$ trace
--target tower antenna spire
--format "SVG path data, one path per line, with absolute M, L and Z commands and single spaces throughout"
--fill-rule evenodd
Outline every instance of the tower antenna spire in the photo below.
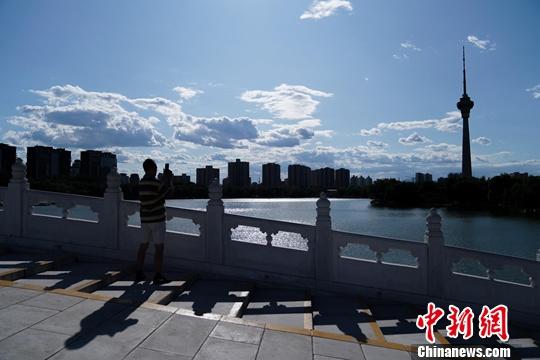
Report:
M 463 45 L 463 88 L 464 94 L 467 94 L 466 83 L 466 74 L 465 57 L 465 50 Z
M 470 145 L 469 122 L 470 110 L 474 107 L 474 103 L 467 94 L 466 83 L 465 51 L 464 46 L 463 47 L 463 94 L 461 98 L 457 104 L 457 107 L 460 111 L 462 116 L 463 122 L 463 130 L 462 153 L 462 176 L 466 178 L 472 177 L 472 169 L 471 160 Z

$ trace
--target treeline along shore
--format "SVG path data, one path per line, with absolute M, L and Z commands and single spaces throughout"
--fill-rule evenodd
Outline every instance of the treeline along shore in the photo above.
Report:
M 246 188 L 223 187 L 223 198 L 290 198 L 317 197 L 321 191 L 328 191 L 331 197 L 342 198 L 370 198 L 373 206 L 404 208 L 421 207 L 441 207 L 472 210 L 486 210 L 503 214 L 517 214 L 540 217 L 540 177 L 517 173 L 515 174 L 503 174 L 490 178 L 464 178 L 457 174 L 452 174 L 433 182 L 414 183 L 392 179 L 378 179 L 370 185 L 334 189 L 308 188 L 266 188 L 258 183 Z M 106 186 L 104 179 L 100 180 L 80 177 L 67 177 L 33 181 L 29 185 L 34 189 L 102 197 Z M 209 189 L 192 183 L 175 185 L 169 196 L 172 199 L 184 199 L 207 198 Z M 129 183 L 122 185 L 125 200 L 138 200 L 137 185 Z
M 396 207 L 441 207 L 472 210 L 487 210 L 499 213 L 507 213 L 540 216 L 540 176 L 530 176 L 526 174 L 503 174 L 490 178 L 464 178 L 457 174 L 451 174 L 445 178 L 439 178 L 437 182 L 427 182 L 419 184 L 408 182 L 403 182 L 393 179 L 384 179 L 375 181 L 369 192 L 369 197 L 373 199 L 371 203 L 375 206 Z

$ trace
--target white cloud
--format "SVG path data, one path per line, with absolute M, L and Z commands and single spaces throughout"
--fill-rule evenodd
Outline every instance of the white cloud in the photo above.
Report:
M 276 117 L 281 119 L 302 120 L 300 119 L 310 118 L 313 113 L 316 109 L 319 103 L 314 97 L 330 97 L 334 94 L 312 89 L 305 86 L 281 84 L 270 91 L 256 90 L 252 90 L 242 93 L 240 98 L 244 101 L 257 104 L 262 108 L 268 111 Z
M 410 145 L 415 145 L 428 142 L 432 142 L 426 137 L 422 136 L 415 132 L 410 135 L 406 137 L 399 138 L 399 143 L 409 146 Z
M 261 137 L 257 141 L 258 144 L 275 147 L 291 147 L 296 146 L 301 144 L 301 140 L 308 140 L 314 137 L 315 131 L 311 129 L 307 128 L 297 127 L 282 127 L 262 132 Z
M 204 91 L 192 88 L 178 86 L 172 89 L 174 90 L 174 91 L 178 93 L 178 94 L 182 100 L 189 100 L 194 97 L 196 96 L 204 93 Z
M 371 136 L 380 135 L 382 132 L 380 128 L 373 128 L 369 129 L 361 129 L 359 133 L 362 136 Z
M 10 131 L 3 137 L 15 143 L 42 143 L 57 146 L 94 147 L 117 146 L 160 146 L 166 144 L 166 138 L 154 127 L 160 120 L 153 116 L 146 117 L 128 109 L 131 100 L 120 94 L 101 92 L 90 92 L 74 85 L 54 86 L 46 90 L 31 91 L 45 99 L 44 105 L 24 105 L 17 108 L 22 113 L 9 119 L 10 123 L 23 129 L 22 131 Z
M 371 146 L 336 147 L 319 144 L 313 146 L 308 143 L 304 143 L 298 146 L 290 147 L 268 147 L 256 144 L 245 148 L 236 148 L 224 151 L 212 153 L 210 160 L 205 158 L 200 162 L 215 161 L 223 161 L 240 158 L 251 163 L 251 169 L 253 173 L 260 171 L 260 166 L 270 158 L 284 165 L 294 163 L 302 163 L 313 169 L 328 166 L 336 168 L 343 167 L 350 169 L 351 173 L 369 175 L 376 178 L 381 177 L 398 177 L 402 178 L 413 176 L 416 171 L 428 171 L 436 177 L 460 171 L 461 161 L 461 146 L 447 143 L 433 144 L 419 144 L 421 147 L 406 147 L 411 151 L 401 152 L 390 151 L 388 147 L 380 148 Z M 486 174 L 494 175 L 506 170 L 540 172 L 540 160 L 533 159 L 521 161 L 511 161 L 508 152 L 500 152 L 495 154 L 486 154 L 481 157 L 489 162 L 480 162 L 474 167 L 475 175 L 479 176 Z
M 511 152 L 507 151 L 500 151 L 500 152 L 475 156 L 475 160 L 477 160 L 483 163 L 489 163 L 493 166 L 500 166 L 504 164 L 514 163 L 518 163 L 515 161 L 509 160 L 509 158 L 512 154 Z
M 389 146 L 385 143 L 384 142 L 372 140 L 368 140 L 366 144 L 367 144 L 368 147 L 375 149 L 383 149 Z
M 392 57 L 397 60 L 405 59 L 403 60 L 405 60 L 409 58 L 410 57 L 406 54 L 393 54 Z
M 376 127 L 369 129 L 363 129 L 358 133 L 362 136 L 380 135 L 383 130 L 391 130 L 400 131 L 416 129 L 422 129 L 433 128 L 442 132 L 455 132 L 462 127 L 461 123 L 461 115 L 459 111 L 450 111 L 452 112 L 447 112 L 445 117 L 438 119 L 417 120 L 409 121 L 404 121 L 385 123 L 387 122 L 379 123 Z
M 422 49 L 416 46 L 416 45 L 409 41 L 406 41 L 400 44 L 400 45 L 402 48 L 409 49 L 417 51 L 422 51 Z
M 473 35 L 469 35 L 467 38 L 468 42 L 483 50 L 487 50 L 492 51 L 496 49 L 496 44 L 491 42 L 490 40 L 482 40 L 478 38 L 479 37 Z
M 472 142 L 477 144 L 484 145 L 490 145 L 492 140 L 486 137 L 480 136 L 480 137 L 473 139 Z
M 425 146 L 422 148 L 417 149 L 418 151 L 439 152 L 461 152 L 461 146 L 452 144 L 444 143 L 440 143 L 438 144 L 432 144 Z
M 528 92 L 531 92 L 533 96 L 534 99 L 540 99 L 540 84 L 537 85 L 531 88 L 525 90 Z
M 210 146 L 222 148 L 232 148 L 240 146 L 239 141 L 244 140 L 254 141 L 258 139 L 259 133 L 252 120 L 248 118 L 237 118 L 219 117 L 213 118 L 197 117 L 188 115 L 177 117 L 172 117 L 168 119 L 170 125 L 173 129 L 173 138 L 177 140 L 184 141 L 206 146 Z
M 379 123 L 378 128 L 382 129 L 402 131 L 407 130 L 423 128 L 431 128 L 438 124 L 437 120 L 417 120 L 413 121 L 406 121 L 386 123 Z
M 45 100 L 43 105 L 25 105 L 18 107 L 20 114 L 10 118 L 9 122 L 20 129 L 7 131 L 2 138 L 20 146 L 39 144 L 76 148 L 125 148 L 151 146 L 172 146 L 176 143 L 181 143 L 184 148 L 203 146 L 228 149 L 249 147 L 254 145 L 272 147 L 296 146 L 316 136 L 329 137 L 333 136 L 333 130 L 313 130 L 321 125 L 321 120 L 309 117 L 318 103 L 311 96 L 332 96 L 326 93 L 300 86 L 280 85 L 272 95 L 276 101 L 267 103 L 270 108 L 290 117 L 304 112 L 305 118 L 293 125 L 274 124 L 274 120 L 243 117 L 216 116 L 212 117 L 194 116 L 184 112 L 180 103 L 162 97 L 146 98 L 129 98 L 121 94 L 104 92 L 92 92 L 73 85 L 54 86 L 45 90 L 31 91 Z M 170 136 L 166 137 L 157 128 L 164 130 L 166 123 L 172 131 Z M 262 130 L 258 128 L 272 127 L 268 130 Z
M 406 52 L 407 50 L 410 54 L 412 52 L 410 51 L 415 51 L 419 52 L 423 50 L 422 49 L 418 47 L 410 41 L 405 41 L 400 44 L 401 50 L 405 49 Z M 405 60 L 409 59 L 409 55 L 407 53 L 403 52 L 398 52 L 400 53 L 393 53 L 392 57 L 397 60 Z
M 342 0 L 314 0 L 309 9 L 304 12 L 299 18 L 303 20 L 308 19 L 313 19 L 318 20 L 332 15 L 340 8 L 344 9 L 348 11 L 354 10 L 350 1 Z

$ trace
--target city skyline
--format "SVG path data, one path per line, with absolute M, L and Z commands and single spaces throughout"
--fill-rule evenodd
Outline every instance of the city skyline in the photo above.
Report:
M 540 153 L 534 142 L 540 98 L 540 70 L 535 65 L 540 46 L 536 41 L 540 31 L 533 26 L 540 4 L 527 0 L 517 7 L 505 2 L 455 2 L 435 5 L 422 0 L 406 4 L 354 1 L 319 13 L 311 0 L 294 2 L 276 1 L 213 3 L 204 1 L 164 2 L 158 8 L 147 3 L 85 4 L 4 1 L 0 6 L 0 29 L 11 36 L 0 45 L 2 79 L 0 111 L 0 141 L 18 146 L 18 156 L 26 159 L 25 146 L 41 145 L 65 148 L 73 153 L 92 148 L 117 153 L 119 172 L 141 173 L 141 163 L 147 156 L 195 179 L 195 168 L 211 163 L 225 175 L 229 161 L 239 158 L 252 164 L 251 181 L 262 180 L 262 163 L 278 162 L 283 176 L 288 164 L 304 164 L 314 169 L 327 167 L 350 169 L 351 173 L 376 177 L 412 178 L 416 172 L 430 172 L 435 177 L 461 172 L 461 116 L 454 105 L 461 92 L 461 46 L 467 46 L 467 85 L 476 102 L 470 125 L 473 176 L 491 176 L 504 172 L 523 171 L 540 174 Z M 497 27 L 503 19 L 515 26 Z M 461 20 L 459 28 L 452 19 L 458 15 Z M 102 26 L 96 30 L 91 24 L 99 22 Z M 68 15 L 70 22 L 60 21 Z
M 213 180 L 217 179 L 220 184 L 240 188 L 248 188 L 254 184 L 258 184 L 267 189 L 288 188 L 301 188 L 316 187 L 328 189 L 342 189 L 359 185 L 371 184 L 372 179 L 369 175 L 355 174 L 351 175 L 350 170 L 343 168 L 335 169 L 327 167 L 316 169 L 300 164 L 288 164 L 286 172 L 282 173 L 278 163 L 268 163 L 262 164 L 262 179 L 254 179 L 250 177 L 252 167 L 250 163 L 236 159 L 228 164 L 227 176 L 221 177 L 219 169 L 209 164 L 195 169 L 195 175 L 191 181 L 192 176 L 184 172 L 174 172 L 173 182 L 184 184 L 192 183 L 202 187 L 208 187 Z M 26 149 L 26 178 L 31 181 L 41 180 L 74 178 L 93 179 L 99 183 L 104 180 L 111 169 L 117 167 L 116 154 L 94 150 L 87 150 L 81 151 L 79 158 L 72 159 L 71 152 L 64 149 L 37 145 Z M 15 163 L 17 156 L 15 147 L 0 142 L 0 180 L 7 182 L 11 175 L 11 168 Z M 133 173 L 119 172 L 122 184 L 137 183 L 142 176 L 137 172 Z M 158 169 L 158 179 L 163 175 Z

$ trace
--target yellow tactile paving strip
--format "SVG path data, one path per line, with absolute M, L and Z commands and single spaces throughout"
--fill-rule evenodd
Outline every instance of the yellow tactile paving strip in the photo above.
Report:
M 369 323 L 370 326 L 375 335 L 377 340 L 381 341 L 385 341 L 385 338 L 383 333 L 381 329 L 374 318 L 373 315 L 369 309 L 363 309 L 362 312 L 363 312 L 369 316 L 371 321 Z
M 304 296 L 304 328 L 310 330 L 314 329 L 313 328 L 313 319 L 312 306 L 311 295 L 310 291 L 306 290 Z

